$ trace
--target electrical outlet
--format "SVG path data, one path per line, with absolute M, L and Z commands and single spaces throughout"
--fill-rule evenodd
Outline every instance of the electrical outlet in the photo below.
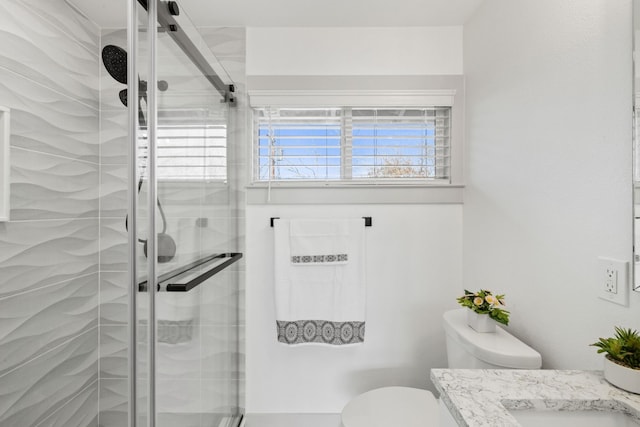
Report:
M 599 257 L 599 265 L 598 286 L 597 293 L 600 298 L 620 305 L 626 306 L 628 303 L 628 262 L 612 259 Z
M 617 285 L 618 271 L 614 268 L 607 266 L 604 272 L 604 291 L 610 293 L 617 294 Z

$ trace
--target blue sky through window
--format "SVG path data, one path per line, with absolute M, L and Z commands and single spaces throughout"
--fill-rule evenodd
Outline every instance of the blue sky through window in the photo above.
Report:
M 443 170 L 448 169 L 449 107 L 438 108 L 386 109 L 331 109 L 332 114 L 314 114 L 315 110 L 303 110 L 302 114 L 290 113 L 291 109 L 275 118 L 266 118 L 264 112 L 258 121 L 257 156 L 258 180 L 324 180 L 390 178 L 438 178 Z

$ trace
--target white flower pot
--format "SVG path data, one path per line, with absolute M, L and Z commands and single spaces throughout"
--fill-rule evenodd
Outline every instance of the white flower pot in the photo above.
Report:
M 636 394 L 640 394 L 640 370 L 629 368 L 614 362 L 605 357 L 604 368 L 604 377 L 609 383 L 619 388 Z
M 496 329 L 496 322 L 490 318 L 488 314 L 480 314 L 473 311 L 470 308 L 467 312 L 467 324 L 473 329 L 477 332 L 484 333 L 494 333 Z

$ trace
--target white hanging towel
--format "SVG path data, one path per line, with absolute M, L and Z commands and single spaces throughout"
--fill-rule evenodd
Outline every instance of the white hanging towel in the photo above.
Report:
M 339 345 L 358 344 L 364 341 L 365 325 L 364 224 L 363 219 L 343 220 L 293 220 L 279 219 L 275 224 L 275 292 L 277 335 L 278 341 L 289 345 L 306 344 Z

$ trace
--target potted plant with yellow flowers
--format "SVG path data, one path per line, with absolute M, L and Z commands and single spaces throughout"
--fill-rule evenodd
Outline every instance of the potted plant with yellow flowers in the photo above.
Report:
M 604 361 L 604 376 L 607 381 L 613 385 L 622 389 L 633 393 L 640 394 L 640 336 L 636 330 L 627 329 L 615 327 L 615 336 L 608 338 L 600 338 L 598 342 L 591 344 L 591 346 L 598 347 L 597 353 L 606 353 Z
M 495 332 L 496 322 L 501 324 L 508 325 L 509 321 L 509 312 L 504 309 L 504 295 L 494 295 L 488 290 L 481 290 L 474 292 L 466 290 L 463 296 L 457 298 L 457 302 L 461 305 L 470 309 L 467 313 L 467 322 L 469 326 L 478 332 L 488 333 Z

